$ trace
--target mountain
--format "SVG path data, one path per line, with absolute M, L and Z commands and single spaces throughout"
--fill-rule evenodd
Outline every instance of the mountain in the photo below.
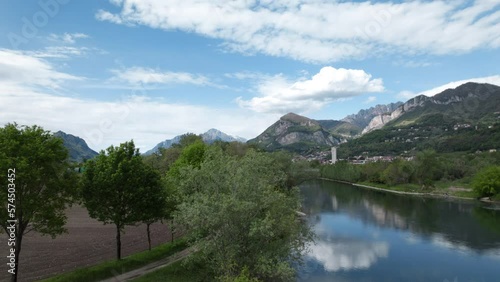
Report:
M 431 97 L 420 95 L 409 100 L 405 103 L 397 107 L 394 111 L 376 116 L 372 119 L 367 127 L 363 130 L 363 134 L 381 128 L 386 124 L 398 118 L 398 124 L 408 124 L 412 123 L 421 116 L 438 115 L 444 114 L 448 120 L 457 122 L 460 121 L 476 121 L 486 114 L 486 117 L 493 118 L 492 114 L 497 110 L 499 97 L 494 95 L 497 90 L 498 86 L 487 84 L 481 84 L 470 82 L 453 89 L 448 89 Z M 481 108 L 477 107 L 481 104 Z M 471 105 L 474 109 L 470 109 Z
M 153 148 L 150 150 L 146 151 L 143 155 L 150 155 L 159 151 L 160 148 L 170 148 L 173 144 L 177 144 L 179 143 L 182 136 L 183 135 L 178 135 L 171 139 L 168 139 L 159 143 Z
M 327 131 L 331 133 L 332 135 L 341 137 L 343 139 L 349 139 L 357 136 L 362 133 L 363 128 L 351 123 L 345 121 L 331 120 L 317 120 L 320 125 Z
M 203 141 L 208 144 L 214 143 L 215 141 L 234 142 L 242 142 L 242 143 L 246 142 L 246 139 L 239 137 L 235 137 L 222 132 L 216 129 L 212 128 L 206 132 L 201 135 Z M 175 144 L 179 143 L 181 139 L 182 135 L 178 135 L 171 139 L 168 139 L 159 143 L 152 149 L 144 153 L 144 155 L 150 155 L 154 153 L 159 151 L 160 148 L 168 148 Z
M 202 138 L 204 142 L 210 144 L 216 141 L 233 142 L 241 142 L 243 143 L 247 141 L 246 139 L 239 137 L 234 137 L 224 133 L 216 129 L 213 128 L 202 134 L 201 135 Z
M 82 162 L 85 160 L 90 159 L 98 155 L 98 153 L 88 147 L 87 143 L 82 138 L 69 134 L 67 134 L 61 131 L 59 131 L 55 133 L 54 132 L 53 136 L 61 138 L 63 141 L 64 146 L 68 149 L 69 156 L 69 160 L 73 162 Z
M 420 95 L 409 100 L 390 113 L 378 116 L 372 119 L 365 135 L 341 146 L 339 152 L 343 157 L 362 154 L 364 151 L 371 155 L 385 155 L 390 154 L 395 155 L 414 150 L 433 149 L 439 152 L 470 151 L 500 149 L 500 87 L 495 85 L 474 83 L 470 82 L 453 89 L 448 89 L 431 97 Z
M 340 140 L 324 129 L 318 121 L 292 113 L 288 113 L 280 118 L 280 119 L 255 138 L 248 141 L 251 144 L 256 144 L 266 150 L 271 151 L 283 149 L 290 151 L 302 153 L 314 150 L 327 148 L 339 144 Z M 332 121 L 333 125 L 336 122 Z
M 346 117 L 342 121 L 353 125 L 359 128 L 363 129 L 367 127 L 370 123 L 372 119 L 378 116 L 391 113 L 404 103 L 400 102 L 395 102 L 397 103 L 392 103 L 385 105 L 377 105 L 368 109 L 364 109 L 360 110 L 357 114 L 353 114 Z

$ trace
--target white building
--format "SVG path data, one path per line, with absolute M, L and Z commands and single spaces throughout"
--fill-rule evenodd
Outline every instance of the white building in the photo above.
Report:
M 335 164 L 337 161 L 337 149 L 336 147 L 332 147 L 331 150 L 332 160 L 332 164 Z

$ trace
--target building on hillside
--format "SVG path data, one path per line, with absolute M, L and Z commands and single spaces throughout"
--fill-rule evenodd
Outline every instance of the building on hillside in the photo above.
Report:
M 337 149 L 336 147 L 332 147 L 331 149 L 332 161 L 331 159 L 332 164 L 335 164 L 337 161 Z

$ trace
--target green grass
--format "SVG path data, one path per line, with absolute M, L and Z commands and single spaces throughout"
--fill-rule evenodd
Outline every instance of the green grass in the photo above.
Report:
M 211 281 L 210 276 L 211 275 L 207 275 L 207 271 L 205 267 L 199 263 L 187 262 L 185 258 L 162 268 L 156 271 L 140 277 L 131 281 L 136 282 L 154 282 L 158 281 L 181 282 L 186 282 Z M 196 253 L 191 255 L 192 257 L 197 255 Z
M 172 243 L 167 243 L 154 248 L 150 251 L 146 251 L 128 256 L 120 260 L 108 261 L 91 267 L 83 268 L 67 273 L 61 274 L 41 281 L 43 282 L 60 282 L 64 281 L 79 282 L 89 282 L 98 281 L 112 277 L 115 275 L 130 271 L 136 269 L 153 262 L 169 256 L 186 248 L 187 244 L 183 238 Z

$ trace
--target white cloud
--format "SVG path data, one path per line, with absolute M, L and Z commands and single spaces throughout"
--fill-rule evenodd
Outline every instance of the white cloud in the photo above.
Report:
M 84 138 L 93 149 L 99 150 L 132 139 L 143 152 L 152 148 L 161 141 L 187 132 L 202 133 L 211 128 L 216 128 L 229 134 L 249 138 L 255 137 L 276 120 L 279 116 L 258 114 L 240 109 L 220 109 L 201 106 L 169 103 L 161 100 L 153 100 L 140 96 L 124 96 L 122 100 L 108 101 L 101 101 L 58 94 L 48 94 L 55 90 L 63 93 L 65 83 L 84 79 L 57 70 L 47 61 L 24 52 L 5 49 L 0 49 L 0 126 L 10 122 L 28 125 L 38 124 L 48 130 L 55 131 L 61 130 Z M 181 80 L 185 83 L 204 83 L 205 80 L 198 77 L 180 74 L 173 74 L 175 81 Z M 159 81 L 166 83 L 172 78 L 164 73 L 153 73 Z M 142 76 L 137 76 L 135 82 L 151 83 L 155 81 Z M 130 93 L 142 92 L 142 85 Z
M 183 72 L 172 72 L 155 70 L 150 68 L 136 67 L 132 67 L 126 69 L 116 70 L 112 70 L 114 77 L 110 80 L 117 81 L 126 82 L 133 85 L 146 84 L 173 84 L 171 83 L 180 84 L 208 85 L 211 84 L 208 78 L 204 76 Z
M 52 47 L 47 47 L 42 51 L 36 51 L 26 52 L 27 55 L 33 56 L 39 58 L 50 58 L 67 59 L 71 57 L 80 56 L 86 55 L 90 49 L 85 47 L 62 46 L 50 46 Z
M 103 21 L 108 21 L 117 24 L 123 24 L 123 22 L 120 16 L 112 14 L 112 13 L 102 10 L 98 10 L 98 11 L 96 14 L 96 19 Z
M 90 37 L 86 34 L 82 33 L 65 33 L 63 34 L 50 34 L 49 39 L 55 41 L 56 41 L 68 44 L 75 44 L 77 39 L 83 39 L 88 38 Z
M 62 97 L 34 91 L 15 89 L 11 90 L 0 87 L 0 126 L 12 122 L 29 125 L 37 124 L 48 130 L 55 131 L 61 130 L 67 133 L 76 135 L 84 139 L 90 147 L 96 150 L 104 149 L 111 145 L 116 145 L 134 138 L 136 146 L 143 152 L 152 148 L 159 142 L 187 132 L 199 134 L 204 132 L 211 128 L 216 128 L 228 134 L 252 139 L 277 120 L 278 116 L 257 114 L 250 111 L 219 109 L 193 105 L 169 103 L 138 96 L 127 96 L 120 100 L 106 102 L 72 97 Z
M 500 13 L 498 1 L 486 0 L 477 0 L 472 2 L 456 1 L 407 1 L 402 3 L 382 2 L 354 2 L 319 0 L 314 1 L 298 0 L 259 1 L 237 0 L 229 2 L 221 0 L 202 1 L 198 0 L 111 0 L 121 10 L 116 13 L 100 10 L 96 14 L 97 19 L 118 24 L 141 25 L 167 30 L 180 30 L 222 40 L 225 47 L 233 51 L 247 53 L 262 53 L 267 55 L 289 57 L 299 60 L 322 63 L 354 58 L 361 58 L 383 53 L 413 54 L 417 53 L 436 54 L 464 53 L 479 49 L 500 47 L 500 31 L 498 27 L 500 20 Z
M 458 81 L 450 82 L 440 86 L 421 92 L 416 93 L 411 91 L 403 91 L 398 94 L 397 97 L 400 98 L 410 99 L 416 96 L 421 95 L 429 96 L 430 97 L 440 93 L 447 89 L 453 89 L 461 85 L 469 82 L 482 83 L 487 83 L 496 85 L 500 86 L 500 75 L 496 75 L 492 76 L 467 79 Z
M 398 93 L 396 97 L 400 99 L 407 99 L 407 100 L 412 98 L 418 95 L 418 94 L 415 93 L 411 91 L 405 90 Z
M 25 52 L 17 51 L 6 49 L 0 49 L 0 87 L 7 89 L 20 89 L 36 87 L 40 87 L 54 89 L 59 89 L 67 81 L 81 80 L 82 78 L 57 71 L 51 64 L 44 60 L 30 55 Z
M 368 74 L 362 70 L 346 69 L 338 69 L 331 67 L 323 67 L 320 71 L 309 79 L 302 78 L 295 82 L 291 82 L 282 75 L 278 75 L 265 78 L 259 83 L 256 89 L 259 95 L 249 100 L 245 100 L 241 97 L 236 100 L 241 107 L 250 109 L 257 112 L 270 113 L 281 113 L 294 112 L 301 113 L 315 111 L 334 101 L 351 97 L 370 92 L 381 92 L 385 90 L 381 79 L 372 79 L 370 74 Z
M 363 269 L 369 269 L 377 260 L 388 256 L 389 246 L 386 242 L 374 242 L 350 241 L 334 242 L 320 241 L 308 247 L 310 250 L 307 256 L 321 263 L 326 271 L 333 272 L 342 270 Z
M 363 103 L 366 104 L 370 104 L 376 101 L 377 99 L 377 97 L 373 96 L 368 97 Z
M 409 68 L 420 68 L 432 66 L 437 64 L 436 63 L 432 63 L 428 61 L 424 60 L 419 61 L 415 60 L 405 60 L 401 59 L 393 62 L 393 65 L 397 66 L 401 66 Z
M 496 76 L 482 77 L 478 78 L 474 78 L 463 80 L 451 82 L 441 86 L 428 90 L 418 93 L 427 96 L 433 96 L 440 93 L 446 89 L 455 88 L 459 86 L 468 82 L 485 83 L 493 84 L 498 85 L 500 86 L 500 75 L 494 75 Z

